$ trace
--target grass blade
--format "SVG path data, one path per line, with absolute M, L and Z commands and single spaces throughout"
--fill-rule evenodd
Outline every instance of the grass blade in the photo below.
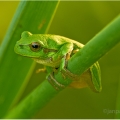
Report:
M 58 3 L 58 1 L 22 1 L 19 6 L 13 19 L 6 35 L 2 44 L 0 48 L 0 109 L 0 117 L 3 117 L 10 108 L 10 107 L 15 100 L 16 97 L 21 95 L 17 93 L 20 93 L 21 89 L 26 84 L 34 67 L 33 61 L 29 59 L 25 58 L 19 56 L 14 53 L 14 46 L 16 42 L 16 41 L 20 39 L 20 36 L 23 31 L 27 30 L 33 33 L 45 33 L 49 26 L 51 20 L 54 15 L 54 13 Z

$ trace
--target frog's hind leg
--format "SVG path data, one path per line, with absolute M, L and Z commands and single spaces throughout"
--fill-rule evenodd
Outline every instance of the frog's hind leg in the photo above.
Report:
M 68 61 L 70 59 L 70 55 L 71 56 L 78 52 L 79 50 L 80 49 L 76 49 L 72 51 L 72 53 L 66 55 L 66 57 L 63 69 L 61 71 L 62 75 L 64 79 L 67 77 L 73 80 L 73 82 L 69 85 L 72 87 L 77 88 L 81 88 L 88 87 L 88 85 L 86 79 L 80 79 L 80 75 L 78 75 L 74 74 L 67 69 Z M 83 78 L 85 78 L 84 75 L 85 74 L 82 74 Z

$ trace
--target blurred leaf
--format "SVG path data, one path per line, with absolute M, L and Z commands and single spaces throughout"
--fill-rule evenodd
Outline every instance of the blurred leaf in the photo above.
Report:
M 23 31 L 29 31 L 33 33 L 45 33 L 49 26 L 51 19 L 54 15 L 55 9 L 57 5 L 58 2 L 56 1 L 51 2 L 47 1 L 35 1 L 37 2 L 31 1 L 22 1 L 19 6 L 13 19 L 7 33 L 1 46 L 0 53 L 0 117 L 3 117 L 10 108 L 11 106 L 20 95 L 20 92 L 22 92 L 24 88 L 28 81 L 35 64 L 30 59 L 24 58 L 15 54 L 14 51 L 14 46 L 16 42 L 16 41 L 20 39 L 20 36 Z
M 8 26 L 10 23 L 14 13 L 17 8 L 17 7 L 19 3 L 19 1 L 2 1 L 0 0 L 0 29 L 1 27 L 0 32 L 0 45 L 2 43 L 3 37 L 4 37 L 6 32 L 8 28 Z

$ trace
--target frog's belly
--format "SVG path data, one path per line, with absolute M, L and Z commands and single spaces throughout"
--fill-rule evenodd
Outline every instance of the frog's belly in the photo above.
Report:
M 46 66 L 55 67 L 59 67 L 60 63 L 60 60 L 56 61 L 52 61 L 49 57 L 49 59 L 34 59 L 37 63 L 42 64 Z

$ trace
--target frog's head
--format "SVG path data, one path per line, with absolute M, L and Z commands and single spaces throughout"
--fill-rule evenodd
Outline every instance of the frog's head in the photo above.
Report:
M 48 57 L 43 51 L 44 46 L 45 48 L 46 41 L 45 43 L 46 39 L 44 36 L 45 35 L 39 34 L 33 34 L 27 31 L 24 31 L 21 35 L 21 39 L 18 41 L 17 42 L 14 49 L 17 54 L 21 54 L 20 55 L 29 57 L 34 58 L 38 58 L 42 57 L 40 58 Z

